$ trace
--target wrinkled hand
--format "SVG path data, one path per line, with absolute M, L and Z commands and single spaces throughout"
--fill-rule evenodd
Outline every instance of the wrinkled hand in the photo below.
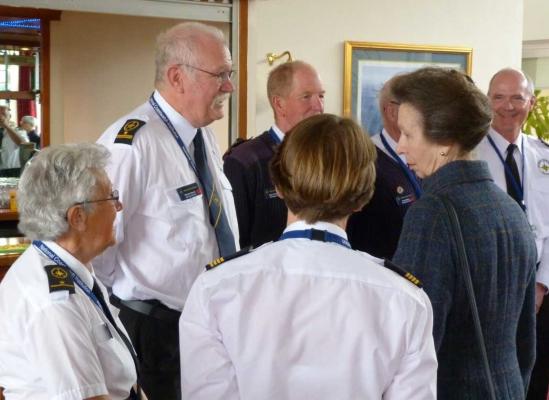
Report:
M 547 292 L 547 287 L 544 285 L 540 283 L 536 283 L 536 289 L 535 300 L 536 312 L 537 314 L 544 300 L 544 298 Z

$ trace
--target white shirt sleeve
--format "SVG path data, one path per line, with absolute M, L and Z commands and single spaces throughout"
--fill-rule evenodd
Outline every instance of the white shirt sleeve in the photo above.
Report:
M 240 399 L 238 389 L 234 367 L 223 344 L 221 334 L 217 329 L 215 321 L 207 310 L 206 304 L 207 300 L 201 285 L 200 276 L 193 286 L 188 297 L 179 322 L 180 357 L 181 363 L 181 382 L 182 398 L 203 399 L 212 400 L 221 399 L 225 400 Z
M 409 338 L 409 344 L 408 351 L 401 361 L 399 369 L 395 375 L 391 384 L 384 394 L 383 400 L 423 400 L 436 399 L 437 391 L 436 387 L 437 381 L 436 382 L 437 361 L 432 332 L 433 326 L 433 317 L 432 308 L 426 294 L 423 293 L 425 307 L 416 306 L 416 318 L 410 318 L 411 324 L 407 335 Z

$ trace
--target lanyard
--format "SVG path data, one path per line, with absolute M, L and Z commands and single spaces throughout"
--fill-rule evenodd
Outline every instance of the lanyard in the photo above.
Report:
M 157 102 L 154 98 L 154 94 L 151 94 L 149 101 L 154 110 L 160 118 L 164 123 L 170 132 L 181 149 L 187 160 L 189 164 L 193 170 L 196 176 L 200 180 L 200 176 L 197 168 L 195 163 L 183 141 L 177 132 L 177 131 L 165 113 Z M 202 188 L 204 186 L 201 181 Z
M 82 280 L 54 251 L 49 248 L 46 244 L 39 240 L 35 240 L 31 243 L 57 265 L 64 267 L 68 270 L 70 275 L 72 279 L 84 292 L 103 312 L 107 316 L 107 311 L 103 309 L 103 308 L 100 302 L 92 291 Z
M 495 143 L 490 135 L 487 135 L 488 139 L 495 152 L 502 163 L 504 168 L 505 174 L 510 180 L 513 187 L 518 195 L 520 199 L 521 206 L 525 212 L 526 210 L 526 206 L 524 202 L 524 182 L 526 178 L 525 173 L 525 166 L 524 137 L 521 137 L 521 142 L 522 152 L 521 156 L 522 162 L 522 182 L 517 182 L 511 170 L 505 161 L 502 155 L 498 149 Z
M 417 200 L 421 196 L 422 190 L 418 181 L 414 173 L 410 169 L 402 160 L 392 148 L 387 141 L 382 132 L 380 132 L 380 138 L 384 147 L 398 164 L 401 170 L 405 175 L 412 186 Z
M 269 134 L 274 141 L 276 145 L 280 144 L 281 142 L 280 138 L 279 137 L 276 133 L 273 128 L 270 128 L 269 133 Z
M 336 234 L 334 234 L 325 230 L 324 231 L 315 229 L 307 229 L 305 230 L 300 230 L 284 232 L 279 239 L 280 240 L 303 238 L 325 242 L 330 242 L 338 244 L 350 249 L 352 248 L 348 240 Z

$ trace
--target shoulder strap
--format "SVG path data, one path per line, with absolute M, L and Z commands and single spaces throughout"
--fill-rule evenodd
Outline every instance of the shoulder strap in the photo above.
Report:
M 469 301 L 477 338 L 483 362 L 483 366 L 488 384 L 488 389 L 491 400 L 496 400 L 495 390 L 489 364 L 479 316 L 469 267 L 461 228 L 455 208 L 449 199 L 444 196 L 439 196 L 443 203 L 449 216 L 452 233 L 457 247 L 460 268 L 466 288 Z

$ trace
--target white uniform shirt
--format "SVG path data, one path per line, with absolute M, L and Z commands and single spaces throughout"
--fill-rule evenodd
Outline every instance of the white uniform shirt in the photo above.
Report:
M 61 400 L 80 400 L 84 398 L 108 394 L 112 400 L 126 399 L 132 386 L 136 381 L 136 374 L 133 360 L 126 346 L 105 315 L 85 293 L 75 283 L 75 293 L 70 295 L 68 291 L 49 292 L 48 278 L 44 266 L 54 264 L 36 248 L 30 247 L 12 266 L 0 285 L 0 386 L 5 387 L 5 394 L 9 400 L 25 399 L 42 400 L 50 399 Z M 52 242 L 45 242 L 89 287 L 93 288 L 93 277 L 87 268 L 61 247 Z M 110 307 L 118 327 L 123 328 L 116 308 Z M 103 286 L 99 283 L 103 293 L 107 296 Z
M 192 288 L 180 320 L 182 391 L 184 399 L 263 399 L 283 400 L 288 399 L 342 400 L 346 399 L 425 400 L 436 398 L 436 374 L 437 364 L 432 335 L 432 310 L 430 302 L 425 292 L 380 264 L 381 260 L 337 244 L 303 239 L 288 239 L 265 245 L 249 254 L 227 262 L 199 276 Z M 288 226 L 284 232 L 312 228 L 329 231 L 346 238 L 345 231 L 332 224 L 319 222 L 311 226 L 300 221 Z
M 398 156 L 406 165 L 406 157 L 403 155 L 399 155 L 396 150 L 398 143 L 395 141 L 393 139 L 385 129 L 382 129 L 382 133 L 387 142 L 389 146 Z M 394 159 L 393 155 L 387 149 L 383 143 L 381 139 L 381 135 L 379 134 L 371 136 L 372 142 L 387 155 L 393 159 Z
M 0 168 L 6 169 L 13 168 L 20 168 L 19 150 L 19 146 L 10 137 L 8 132 L 4 128 L 4 131 L 1 146 L 1 157 Z M 26 131 L 21 129 L 13 128 L 23 142 L 28 142 L 29 140 Z
M 549 287 L 549 148 L 542 143 L 536 138 L 521 133 L 515 143 L 519 149 L 513 153 L 523 185 L 527 217 L 535 235 L 538 254 L 539 267 L 536 276 L 536 281 Z M 486 137 L 476 148 L 478 158 L 487 162 L 495 182 L 503 191 L 507 190 L 505 178 L 505 169 L 495 150 Z M 506 158 L 509 142 L 497 132 L 491 128 L 489 134 L 504 159 Z M 523 155 L 525 163 L 523 168 Z
M 99 278 L 107 285 L 111 286 L 114 294 L 124 300 L 158 299 L 171 308 L 181 310 L 191 285 L 207 263 L 218 257 L 219 253 L 214 230 L 209 221 L 209 211 L 202 194 L 183 200 L 178 193 L 179 189 L 199 182 L 188 161 L 168 129 L 148 102 L 109 127 L 98 141 L 112 151 L 111 161 L 106 169 L 114 188 L 118 190 L 124 207 L 117 215 L 115 223 L 117 245 L 109 249 L 93 262 Z M 206 152 L 212 177 L 217 186 L 229 224 L 235 237 L 235 245 L 238 250 L 238 229 L 231 185 L 223 173 L 221 159 L 213 134 L 209 128 L 202 128 Z M 162 98 L 156 91 L 155 98 L 174 126 L 192 156 L 193 150 L 192 141 L 198 128 L 193 127 Z M 146 122 L 135 134 L 132 144 L 114 143 L 116 136 L 129 118 Z

